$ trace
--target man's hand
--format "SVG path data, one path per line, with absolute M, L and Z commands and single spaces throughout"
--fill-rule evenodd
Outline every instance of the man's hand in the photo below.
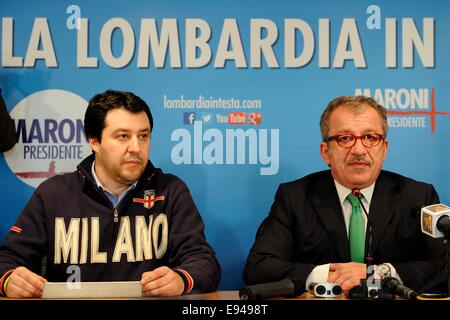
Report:
M 348 263 L 334 263 L 330 264 L 328 282 L 333 283 L 339 284 L 342 288 L 345 293 L 350 289 L 355 286 L 360 285 L 360 279 L 366 279 L 366 265 L 362 263 L 350 262 Z
M 143 294 L 146 296 L 178 296 L 182 294 L 184 290 L 184 281 L 178 273 L 167 267 L 163 266 L 151 271 L 143 273 L 141 279 Z
M 6 296 L 12 298 L 30 298 L 41 297 L 44 285 L 47 281 L 46 279 L 36 274 L 28 269 L 24 267 L 17 267 L 11 274 L 8 279 L 8 282 L 6 288 Z

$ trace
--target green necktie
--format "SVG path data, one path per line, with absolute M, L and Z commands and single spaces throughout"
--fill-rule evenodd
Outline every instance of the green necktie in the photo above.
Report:
M 357 197 L 352 194 L 347 195 L 347 200 L 351 203 L 352 207 L 352 213 L 350 221 L 349 232 L 349 239 L 351 259 L 354 262 L 364 262 L 365 242 L 365 224 L 364 219 L 361 212 L 360 203 Z

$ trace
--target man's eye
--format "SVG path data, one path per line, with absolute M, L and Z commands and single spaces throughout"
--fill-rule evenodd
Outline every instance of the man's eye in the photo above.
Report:
M 378 137 L 374 135 L 368 134 L 363 137 L 365 139 L 363 140 L 370 141 L 376 141 Z
M 353 140 L 353 139 L 351 135 L 344 135 L 346 136 L 341 136 L 338 138 L 340 142 L 345 142 L 343 143 L 348 142 Z

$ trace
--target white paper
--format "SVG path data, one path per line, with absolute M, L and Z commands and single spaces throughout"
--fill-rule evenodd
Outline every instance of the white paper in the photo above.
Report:
M 44 284 L 44 288 L 42 298 L 57 298 L 55 299 L 64 298 L 131 298 L 142 297 L 142 284 L 138 281 L 118 281 L 114 282 L 48 282 Z

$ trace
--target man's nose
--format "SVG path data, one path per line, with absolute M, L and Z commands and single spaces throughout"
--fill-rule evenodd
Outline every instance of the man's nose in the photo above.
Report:
M 129 152 L 137 153 L 140 152 L 140 145 L 138 137 L 132 137 L 129 142 L 129 144 L 128 148 Z
M 363 145 L 362 140 L 360 137 L 358 140 L 357 138 L 354 145 L 351 149 L 352 153 L 359 154 L 365 154 L 367 151 L 366 147 Z

